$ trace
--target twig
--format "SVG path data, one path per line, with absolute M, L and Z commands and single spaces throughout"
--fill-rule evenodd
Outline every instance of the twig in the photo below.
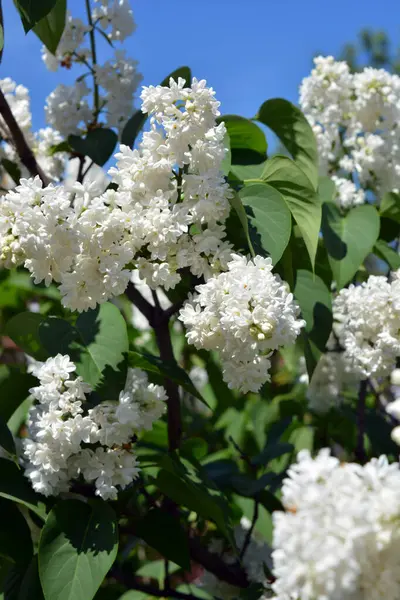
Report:
M 85 157 L 84 156 L 80 156 L 78 157 L 79 163 L 79 165 L 77 177 L 77 182 L 82 183 L 84 178 L 84 174 L 83 170 L 85 159 Z
M 164 567 L 165 571 L 164 578 L 164 590 L 169 590 L 171 589 L 170 582 L 169 567 L 169 563 L 168 559 L 165 559 L 164 562 Z
M 150 326 L 153 326 L 154 318 L 154 308 L 140 293 L 132 282 L 129 282 L 126 291 L 127 296 L 131 301 L 140 311 L 146 317 L 149 322 Z
M 259 512 L 259 503 L 257 499 L 255 499 L 253 516 L 250 528 L 248 529 L 244 542 L 243 546 L 240 553 L 240 559 L 243 560 L 245 554 L 247 549 L 248 549 L 254 529 L 255 526 L 258 518 Z
M 100 109 L 99 87 L 96 80 L 95 70 L 94 68 L 97 64 L 96 44 L 95 40 L 94 27 L 91 14 L 90 4 L 90 0 L 86 0 L 86 7 L 88 22 L 90 29 L 89 33 L 93 67 L 92 72 L 93 76 L 94 96 L 94 123 L 97 123 L 97 119 Z
M 84 180 L 89 171 L 93 166 L 94 165 L 94 161 L 92 160 L 83 173 L 82 178 Z
M 358 395 L 357 414 L 357 441 L 356 445 L 355 454 L 356 458 L 360 464 L 364 464 L 367 459 L 366 453 L 364 445 L 365 421 L 365 410 L 368 380 L 366 379 L 360 382 Z
M 197 538 L 190 538 L 189 543 L 190 555 L 193 560 L 201 565 L 207 570 L 212 573 L 219 579 L 227 582 L 234 586 L 242 588 L 247 588 L 250 584 L 246 572 L 238 563 L 233 565 L 225 563 L 223 559 L 218 555 L 211 552 L 201 544 Z
M 3 42 L 2 46 L 0 50 L 0 63 L 1 63 L 3 55 L 5 37 L 4 30 L 4 20 L 3 15 L 2 4 L 1 0 L 0 1 L 0 25 L 2 30 Z
M 118 581 L 124 584 L 127 588 L 144 592 L 149 596 L 168 598 L 175 598 L 179 600 L 200 600 L 199 597 L 192 594 L 187 594 L 170 588 L 166 589 L 161 589 L 151 584 L 145 584 L 141 582 L 130 573 L 117 568 L 113 568 L 110 574 Z
M 38 175 L 46 187 L 51 182 L 38 164 L 32 151 L 28 145 L 22 132 L 14 116 L 2 91 L 0 89 L 0 113 L 6 124 L 10 133 L 17 152 L 22 163 L 28 170 L 31 175 L 34 176 Z
M 168 319 L 180 310 L 184 303 L 184 300 L 179 300 L 179 301 L 175 303 L 168 308 L 163 311 L 163 318 Z

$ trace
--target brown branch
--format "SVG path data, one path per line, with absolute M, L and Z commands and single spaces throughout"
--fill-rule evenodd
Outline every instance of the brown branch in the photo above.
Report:
M 34 176 L 38 175 L 46 187 L 51 182 L 38 164 L 32 151 L 28 145 L 22 132 L 13 114 L 3 93 L 0 88 L 0 113 L 6 124 L 10 133 L 17 152 L 22 163 L 28 170 L 31 175 Z
M 356 458 L 360 464 L 365 464 L 367 458 L 364 444 L 365 422 L 365 416 L 366 400 L 368 381 L 367 379 L 360 381 L 358 396 L 357 413 L 357 441 L 356 445 L 355 454 Z
M 201 544 L 197 538 L 190 538 L 189 543 L 190 555 L 193 560 L 201 565 L 207 570 L 212 573 L 219 579 L 239 588 L 247 588 L 250 584 L 245 570 L 237 563 L 232 565 L 225 563 L 223 559 L 218 555 L 211 552 Z
M 257 499 L 255 499 L 253 516 L 250 528 L 248 529 L 244 543 L 240 553 L 240 559 L 243 560 L 245 554 L 250 544 L 253 532 L 259 515 L 259 503 Z
M 129 282 L 126 290 L 126 294 L 129 299 L 140 311 L 146 317 L 149 322 L 150 326 L 153 327 L 154 317 L 154 308 L 140 293 L 132 282 Z

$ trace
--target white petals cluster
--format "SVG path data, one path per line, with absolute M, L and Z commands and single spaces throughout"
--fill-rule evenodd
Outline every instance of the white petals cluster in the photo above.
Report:
M 277 578 L 273 588 L 278 600 L 379 600 L 397 600 L 400 590 L 400 506 L 399 502 L 400 486 L 400 471 L 398 462 L 390 465 L 385 456 L 372 460 L 364 466 L 352 463 L 342 464 L 325 449 L 313 460 L 307 450 L 299 453 L 297 464 L 292 465 L 284 482 L 282 500 L 286 512 L 274 512 L 273 517 L 274 524 L 273 551 L 274 574 Z
M 65 169 L 66 159 L 66 154 L 62 152 L 51 155 L 51 147 L 63 141 L 58 128 L 47 127 L 36 132 L 32 132 L 32 117 L 30 103 L 29 91 L 23 85 L 18 85 L 9 78 L 0 80 L 0 87 L 21 130 L 28 144 L 34 153 L 37 161 L 47 175 L 52 179 L 58 181 L 62 176 Z M 0 116 L 0 132 L 3 142 L 0 151 L 2 157 L 16 163 L 21 173 L 22 177 L 29 177 L 29 172 L 21 162 L 6 124 Z
M 299 310 L 286 284 L 272 272 L 272 259 L 258 256 L 250 260 L 243 256 L 235 255 L 228 265 L 228 271 L 210 279 L 206 284 L 197 286 L 197 294 L 190 299 L 180 311 L 180 317 L 187 329 L 186 337 L 197 349 L 218 350 L 221 357 L 224 381 L 232 388 L 237 388 L 243 392 L 258 391 L 262 384 L 269 380 L 270 356 L 273 351 L 284 345 L 293 344 L 305 322 L 298 318 Z
M 132 449 L 132 437 L 143 430 L 151 429 L 153 422 L 164 413 L 166 395 L 163 388 L 149 383 L 146 374 L 137 368 L 129 370 L 125 388 L 120 394 L 119 402 L 104 402 L 87 410 L 86 406 L 91 388 L 78 377 L 74 377 L 76 368 L 68 356 L 59 355 L 40 365 L 35 364 L 34 373 L 39 380 L 40 385 L 30 390 L 35 402 L 29 413 L 28 419 L 29 437 L 24 439 L 24 459 L 26 463 L 25 475 L 30 479 L 35 490 L 47 496 L 69 490 L 74 481 L 81 480 L 95 485 L 97 495 L 105 499 L 117 499 L 117 487 L 123 489 L 137 477 L 139 471 L 137 459 Z
M 346 62 L 336 61 L 332 56 L 324 57 L 319 56 L 314 60 L 315 66 L 310 75 L 303 80 L 300 90 L 300 104 L 310 123 L 316 136 L 320 158 L 322 173 L 339 173 L 351 183 L 356 182 L 363 187 L 380 194 L 400 187 L 400 169 L 399 165 L 400 139 L 398 128 L 400 113 L 400 77 L 384 70 L 367 67 L 362 72 L 352 74 Z M 364 201 L 362 194 L 357 194 L 352 187 L 341 184 L 339 191 L 340 202 L 344 209 Z
M 351 181 L 342 177 L 332 176 L 332 179 L 335 184 L 336 188 L 336 193 L 335 200 L 338 205 L 343 209 L 347 210 L 355 206 L 360 205 L 365 203 L 365 191 L 361 188 L 357 189 L 356 185 Z
M 346 289 L 341 290 L 335 300 L 333 308 L 334 318 L 340 325 L 338 329 L 338 337 L 340 345 L 344 348 L 344 357 L 354 372 L 362 378 L 388 375 L 395 365 L 396 357 L 400 355 L 400 285 L 399 272 L 396 272 L 391 282 L 382 276 L 370 276 L 367 281 L 359 285 L 351 285 Z
M 91 22 L 86 25 L 81 20 L 68 15 L 65 29 L 55 55 L 51 54 L 46 48 L 42 48 L 42 57 L 49 70 L 56 71 L 60 65 L 69 69 L 75 63 L 85 66 L 89 71 L 80 76 L 72 86 L 60 85 L 47 97 L 45 109 L 47 122 L 64 136 L 83 133 L 103 115 L 107 127 L 116 127 L 120 132 L 133 111 L 133 99 L 142 78 L 137 68 L 139 63 L 126 57 L 124 51 L 115 49 L 115 57 L 99 65 L 92 54 L 92 48 L 89 42 L 89 35 L 97 36 L 99 32 L 107 36 L 110 42 L 121 42 L 136 29 L 129 0 L 95 0 L 91 16 Z M 84 78 L 85 74 L 93 76 L 98 89 L 94 90 L 87 85 L 92 78 Z
M 23 264 L 29 269 L 36 282 L 59 282 L 64 305 L 73 310 L 82 311 L 123 293 L 128 283 L 132 269 L 136 267 L 151 288 L 174 288 L 181 278 L 180 270 L 187 267 L 196 276 L 208 278 L 226 268 L 231 255 L 231 246 L 225 239 L 224 223 L 229 213 L 229 189 L 219 168 L 226 151 L 223 142 L 225 128 L 223 124 L 216 126 L 215 118 L 219 113 L 213 90 L 194 78 L 192 88 L 186 88 L 182 79 L 177 83 L 171 80 L 170 87 L 143 88 L 144 108 L 155 113 L 151 120 L 151 130 L 143 134 L 143 139 L 137 151 L 122 145 L 117 157 L 117 166 L 109 170 L 119 191 L 109 190 L 101 195 L 94 185 L 75 184 L 75 201 L 71 206 L 71 196 L 63 186 L 42 188 L 41 180 L 22 180 L 20 185 L 5 197 L 0 205 L 0 265 L 9 268 Z

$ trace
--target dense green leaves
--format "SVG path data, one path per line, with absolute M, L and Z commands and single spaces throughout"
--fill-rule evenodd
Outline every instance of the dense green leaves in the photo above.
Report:
M 141 519 L 134 522 L 134 533 L 166 558 L 177 564 L 187 571 L 190 571 L 190 559 L 187 535 L 183 529 L 177 517 L 163 510 L 157 508 L 153 508 Z
M 58 45 L 64 30 L 65 26 L 67 2 L 66 0 L 56 0 L 51 11 L 46 14 L 46 16 L 36 23 L 33 30 L 46 47 L 51 53 L 55 54 Z M 35 1 L 35 5 L 41 4 L 42 0 L 39 2 Z
M 68 141 L 72 148 L 78 153 L 84 156 L 87 156 L 100 166 L 103 166 L 109 159 L 113 153 L 118 140 L 117 134 L 112 129 L 104 128 L 97 128 L 89 131 L 85 139 L 76 135 L 71 135 L 68 137 Z
M 333 275 L 339 289 L 346 285 L 351 280 L 366 257 L 372 250 L 379 234 L 380 223 L 378 213 L 372 205 L 364 205 L 353 208 L 344 217 L 340 212 L 339 208 L 331 203 L 325 203 L 323 207 L 322 230 Z
M 38 360 L 45 360 L 48 355 L 41 345 L 41 341 L 39 337 L 39 327 L 45 318 L 43 316 L 37 313 L 29 312 L 24 312 L 18 314 L 7 322 L 5 332 L 14 342 L 18 346 L 27 354 Z
M 23 473 L 15 463 L 5 458 L 0 458 L 0 471 L 1 475 L 0 480 L 0 496 L 9 500 L 13 500 L 26 506 L 40 516 L 43 517 L 43 510 L 40 504 L 40 498 L 33 490 L 27 478 L 24 477 Z
M 279 261 L 290 239 L 292 222 L 289 209 L 282 195 L 273 187 L 264 183 L 257 183 L 246 186 L 240 191 L 239 195 L 252 226 L 258 235 L 250 233 L 255 245 L 259 245 L 270 254 L 274 265 Z
M 184 370 L 174 361 L 163 361 L 158 357 L 149 354 L 135 351 L 129 353 L 129 366 L 139 368 L 149 373 L 151 378 L 153 377 L 159 384 L 163 384 L 163 378 L 167 378 L 173 381 L 179 385 L 185 390 L 206 404 L 204 399 L 193 384 L 190 378 Z
M 3 378 L 0 381 L 0 418 L 6 423 L 23 401 L 28 397 L 30 388 L 37 384 L 37 380 L 33 376 L 23 373 L 17 368 L 10 368 Z
M 264 132 L 252 121 L 236 115 L 224 115 L 218 119 L 218 123 L 224 121 L 230 141 L 231 159 L 232 164 L 247 164 L 263 162 L 266 159 L 267 143 Z
M 307 120 L 298 108 L 286 100 L 278 98 L 266 101 L 260 108 L 255 118 L 272 129 L 289 152 L 298 165 L 306 175 L 314 189 L 317 190 L 318 180 L 318 156 L 315 138 L 312 130 Z
M 39 572 L 45 600 L 91 600 L 117 556 L 118 542 L 117 524 L 115 513 L 108 504 L 100 500 L 90 500 L 83 502 L 76 500 L 65 500 L 58 503 L 49 514 L 42 531 L 39 547 Z
M 321 203 L 309 180 L 302 170 L 292 160 L 287 157 L 277 155 L 267 162 L 263 171 L 262 179 L 280 192 L 284 198 L 299 228 L 307 248 L 312 266 L 314 266 L 315 259 L 321 222 Z
M 400 224 L 400 194 L 393 192 L 388 192 L 383 195 L 380 206 L 380 213 L 382 217 L 390 218 Z
M 0 418 L 0 447 L 4 449 L 7 453 L 13 456 L 16 452 L 14 440 L 12 435 L 5 422 Z
M 44 346 L 51 356 L 60 353 L 69 353 L 77 365 L 77 373 L 83 377 L 84 381 L 96 388 L 102 383 L 106 374 L 110 377 L 113 371 L 118 372 L 124 359 L 124 355 L 128 350 L 128 341 L 126 324 L 120 312 L 116 306 L 110 303 L 104 303 L 97 308 L 80 314 L 74 326 L 61 319 L 55 318 L 49 318 L 43 321 L 39 330 L 40 338 Z

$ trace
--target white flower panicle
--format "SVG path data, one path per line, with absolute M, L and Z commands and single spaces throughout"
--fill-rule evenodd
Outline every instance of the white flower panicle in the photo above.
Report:
M 35 132 L 32 131 L 32 118 L 29 93 L 27 89 L 23 85 L 18 85 L 9 78 L 0 80 L 0 87 L 6 98 L 12 112 L 27 142 L 35 155 L 37 161 L 47 175 L 53 180 L 58 181 L 61 177 L 65 169 L 67 157 L 66 153 L 62 152 L 51 155 L 50 151 L 53 146 L 61 142 L 62 138 L 59 130 L 48 127 Z M 0 132 L 3 142 L 0 149 L 0 156 L 17 164 L 23 178 L 24 177 L 29 177 L 29 173 L 25 166 L 20 162 L 19 156 L 14 145 L 6 124 L 0 116 Z
M 25 474 L 30 480 L 35 490 L 47 496 L 69 490 L 74 481 L 81 479 L 85 482 L 94 484 L 98 495 L 104 499 L 117 499 L 117 488 L 126 488 L 139 474 L 138 462 L 131 445 L 132 437 L 147 429 L 151 429 L 153 422 L 161 417 L 165 408 L 166 393 L 162 387 L 149 383 L 146 374 L 138 369 L 129 369 L 125 388 L 120 394 L 118 402 L 104 402 L 87 410 L 87 395 L 92 390 L 81 378 L 74 376 L 76 368 L 69 357 L 60 354 L 40 365 L 34 364 L 34 373 L 40 385 L 29 390 L 36 402 L 29 411 L 28 421 L 29 437 L 23 440 L 24 458 L 26 465 Z
M 181 278 L 180 269 L 187 268 L 196 276 L 208 278 L 226 268 L 231 255 L 231 245 L 226 241 L 224 224 L 230 210 L 230 191 L 220 169 L 226 150 L 223 141 L 225 130 L 224 124 L 216 125 L 215 118 L 219 113 L 213 90 L 206 87 L 206 82 L 194 79 L 191 88 L 185 87 L 183 78 L 176 82 L 171 79 L 169 87 L 143 88 L 143 110 L 152 111 L 151 130 L 145 133 L 139 148 L 134 150 L 122 145 L 117 156 L 117 166 L 109 170 L 119 191 L 109 190 L 102 195 L 91 185 L 75 184 L 75 201 L 71 207 L 70 195 L 63 186 L 43 188 L 39 179 L 21 180 L 21 185 L 5 197 L 0 205 L 0 265 L 9 268 L 23 264 L 29 269 L 36 282 L 59 282 L 64 306 L 81 311 L 124 293 L 133 268 L 138 268 L 141 277 L 152 288 L 174 288 Z
M 198 349 L 218 350 L 221 357 L 224 381 L 232 388 L 237 388 L 243 392 L 259 390 L 263 383 L 269 380 L 270 356 L 273 351 L 286 344 L 293 344 L 301 329 L 305 325 L 304 321 L 298 318 L 299 310 L 285 282 L 272 272 L 272 259 L 258 256 L 250 260 L 243 256 L 233 255 L 232 261 L 228 263 L 228 271 L 208 280 L 206 284 L 197 286 L 197 293 L 184 306 L 180 312 L 180 318 L 186 327 L 188 342 Z
M 338 187 L 338 196 L 341 206 L 346 209 L 365 201 L 364 194 L 355 188 L 354 181 L 360 186 L 379 194 L 400 188 L 400 169 L 399 165 L 400 141 L 398 126 L 400 114 L 400 77 L 384 70 L 367 67 L 360 73 L 351 74 L 348 65 L 341 61 L 335 61 L 332 56 L 320 57 L 314 59 L 315 66 L 310 75 L 303 80 L 300 90 L 300 105 L 311 125 L 316 136 L 322 173 L 340 174 L 340 179 L 348 180 L 347 185 L 342 181 Z
M 107 36 L 111 43 L 123 41 L 136 30 L 129 0 L 95 0 L 91 16 L 92 23 L 86 25 L 80 20 L 68 15 L 66 26 L 54 56 L 46 48 L 42 48 L 42 57 L 47 67 L 55 72 L 60 65 L 69 68 L 75 63 L 88 66 L 98 88 L 97 106 L 92 105 L 88 96 L 93 94 L 93 90 L 87 85 L 87 79 L 80 78 L 71 86 L 60 85 L 47 97 L 45 109 L 47 122 L 65 136 L 82 133 L 104 113 L 107 127 L 114 127 L 121 131 L 132 113 L 134 96 L 142 79 L 142 75 L 138 71 L 138 62 L 126 57 L 124 50 L 115 50 L 115 56 L 101 65 L 96 63 L 88 46 L 88 35 L 99 31 Z
M 323 449 L 313 460 L 308 451 L 299 452 L 297 464 L 292 465 L 284 482 L 282 500 L 286 512 L 274 512 L 273 556 L 275 582 L 272 587 L 279 600 L 379 600 L 395 600 L 399 597 L 400 581 L 400 506 L 398 501 L 400 492 L 400 471 L 398 462 L 390 465 L 385 456 L 372 460 L 364 466 L 352 463 L 342 464 L 330 454 L 329 449 Z
M 388 375 L 395 365 L 396 357 L 400 355 L 400 272 L 395 272 L 391 282 L 382 276 L 370 276 L 367 281 L 359 285 L 351 285 L 346 289 L 342 289 L 334 301 L 333 309 L 334 319 L 341 325 L 338 329 L 338 337 L 340 345 L 344 348 L 344 358 L 356 374 L 363 378 Z

